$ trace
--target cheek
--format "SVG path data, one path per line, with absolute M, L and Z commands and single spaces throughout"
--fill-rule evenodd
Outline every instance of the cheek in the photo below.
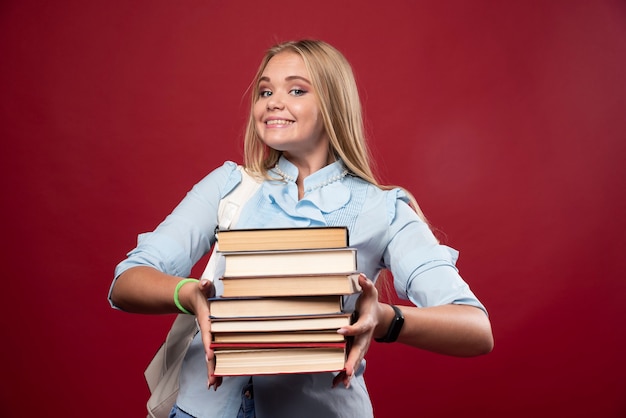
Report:
M 318 108 L 310 105 L 304 106 L 293 106 L 292 110 L 294 114 L 300 115 L 299 121 L 306 122 L 310 126 L 317 126 L 321 124 L 323 125 L 323 120 Z
M 321 113 L 318 110 L 315 115 L 315 120 L 316 130 L 319 132 L 324 132 L 325 130 L 324 121 Z
M 252 110 L 252 115 L 257 133 L 258 134 L 260 135 L 263 127 L 264 127 L 262 120 L 264 112 L 264 106 L 260 106 L 257 101 Z
M 252 111 L 254 119 L 254 120 L 258 122 L 261 118 L 264 112 L 264 105 L 259 101 L 257 101 L 254 105 Z

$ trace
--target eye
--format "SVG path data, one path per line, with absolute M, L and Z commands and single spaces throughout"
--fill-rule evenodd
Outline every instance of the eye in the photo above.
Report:
M 260 90 L 259 93 L 259 97 L 264 98 L 266 98 L 272 95 L 272 92 L 269 90 Z
M 307 93 L 307 91 L 302 89 L 295 88 L 290 91 L 290 94 L 296 96 L 301 96 Z

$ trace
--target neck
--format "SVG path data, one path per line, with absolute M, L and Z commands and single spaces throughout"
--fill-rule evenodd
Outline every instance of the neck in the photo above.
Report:
M 332 163 L 336 160 L 330 153 L 323 155 L 316 156 L 298 157 L 284 152 L 284 157 L 297 167 L 298 171 L 298 177 L 296 183 L 300 185 L 305 178 L 326 166 Z
M 315 172 L 332 163 L 336 160 L 332 154 L 329 151 L 327 154 L 315 156 L 300 157 L 284 153 L 285 158 L 297 167 L 298 171 L 298 177 L 296 180 L 296 184 L 298 188 L 298 195 L 300 200 L 304 195 L 304 179 Z

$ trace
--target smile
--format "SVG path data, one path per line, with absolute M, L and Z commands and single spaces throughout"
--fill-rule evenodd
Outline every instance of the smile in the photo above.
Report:
M 288 125 L 294 123 L 293 121 L 285 120 L 268 120 L 264 123 L 269 126 L 272 125 Z

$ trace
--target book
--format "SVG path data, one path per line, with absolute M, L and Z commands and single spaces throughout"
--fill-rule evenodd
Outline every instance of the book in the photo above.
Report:
M 224 259 L 224 273 L 220 279 L 223 286 L 222 296 L 210 299 L 212 347 L 216 360 L 215 374 L 220 376 L 295 373 L 308 373 L 343 370 L 349 340 L 335 331 L 351 323 L 352 315 L 343 311 L 343 296 L 359 292 L 356 249 L 349 247 L 347 227 L 316 227 L 309 228 L 254 229 L 217 231 L 219 253 Z
M 336 332 L 336 329 L 331 329 L 327 330 L 295 331 L 259 332 L 212 332 L 212 338 L 215 343 L 226 343 L 230 344 L 247 343 L 251 344 L 282 343 L 312 343 L 335 342 L 341 342 L 345 340 L 344 336 Z
M 226 319 L 216 318 L 211 320 L 211 332 L 217 333 L 222 332 L 265 332 L 288 331 L 303 331 L 337 329 L 350 324 L 351 320 L 351 313 L 340 313 L 342 314 L 324 315 L 318 315 L 282 317 L 263 317 L 265 316 Z
M 213 346 L 215 358 L 215 367 L 214 374 L 218 376 L 251 375 L 297 373 L 307 373 L 339 371 L 344 369 L 346 350 L 346 343 L 330 343 L 326 344 L 277 345 L 273 344 L 259 346 L 259 345 L 250 346 L 245 344 L 235 345 L 225 345 L 217 344 Z
M 258 251 L 333 248 L 348 247 L 348 227 L 302 227 L 300 228 L 249 229 L 218 230 L 217 235 L 220 251 L 224 252 L 237 251 Z
M 230 277 L 220 277 L 223 285 L 223 297 L 259 297 L 282 296 L 307 296 L 330 295 L 347 295 L 362 291 L 358 281 L 359 273 L 353 273 L 327 274 L 315 274 L 268 276 Z
M 254 317 L 262 315 L 270 317 L 275 316 L 309 315 L 332 314 L 342 313 L 343 299 L 341 295 L 326 295 L 315 297 L 298 296 L 292 297 L 254 297 L 232 298 L 219 297 L 209 299 L 211 318 Z
M 224 252 L 225 267 L 224 276 L 229 277 L 283 275 L 324 274 L 342 272 L 353 272 L 357 270 L 357 264 L 356 249 L 347 247 L 333 249 L 296 250 L 257 251 L 253 252 Z

